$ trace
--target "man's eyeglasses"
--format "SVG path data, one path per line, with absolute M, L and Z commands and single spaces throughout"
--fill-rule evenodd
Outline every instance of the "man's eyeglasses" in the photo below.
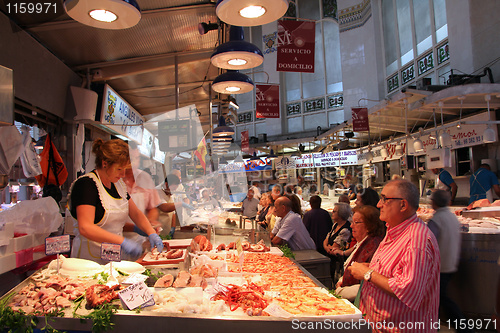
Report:
M 382 203 L 386 203 L 389 200 L 405 200 L 404 198 L 390 197 L 386 197 L 385 195 L 381 194 L 380 196 L 380 200 Z

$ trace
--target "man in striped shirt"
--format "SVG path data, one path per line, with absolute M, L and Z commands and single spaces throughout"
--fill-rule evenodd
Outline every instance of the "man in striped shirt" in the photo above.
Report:
M 388 229 L 385 237 L 380 244 L 370 263 L 353 263 L 349 268 L 356 279 L 364 279 L 361 293 L 360 310 L 366 315 L 365 319 L 371 324 L 370 328 L 377 332 L 436 332 L 439 327 L 438 315 L 439 295 L 440 255 L 436 239 L 431 231 L 416 214 L 419 203 L 419 193 L 417 187 L 405 180 L 395 180 L 388 183 L 383 189 L 377 206 L 380 210 L 380 219 L 385 221 Z

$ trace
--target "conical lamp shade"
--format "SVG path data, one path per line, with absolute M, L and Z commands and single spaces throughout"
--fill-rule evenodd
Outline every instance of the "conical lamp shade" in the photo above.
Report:
M 233 135 L 235 132 L 233 131 L 235 130 L 230 127 L 226 125 L 224 117 L 221 116 L 219 119 L 219 123 L 217 128 L 214 129 L 212 134 L 214 137 L 223 136 Z
M 141 20 L 141 14 L 139 6 L 135 0 L 65 0 L 63 4 L 67 14 L 75 20 L 83 24 L 97 28 L 114 30 L 119 29 L 126 29 L 134 26 Z
M 240 94 L 249 92 L 253 90 L 254 86 L 253 82 L 247 75 L 240 73 L 236 71 L 229 70 L 215 78 L 212 85 L 213 90 L 219 93 L 228 94 Z
M 487 128 L 484 132 L 483 135 L 483 142 L 486 143 L 491 143 L 496 141 L 496 135 L 495 131 L 491 128 L 490 129 L 489 124 Z
M 421 140 L 420 139 L 416 139 L 413 144 L 414 150 L 417 152 L 423 151 L 423 144 Z
M 257 26 L 266 24 L 277 20 L 283 16 L 288 9 L 289 4 L 289 0 L 218 0 L 216 6 L 216 13 L 220 20 L 230 25 L 245 26 Z
M 441 145 L 442 147 L 451 146 L 452 144 L 452 140 L 450 134 L 446 132 L 442 132 L 444 133 L 441 133 L 440 138 Z
M 239 26 L 231 26 L 230 31 L 230 41 L 222 44 L 216 48 L 211 57 L 211 61 L 214 66 L 221 68 L 234 70 L 249 69 L 257 67 L 263 63 L 264 58 L 261 51 L 258 47 L 251 43 L 244 41 L 243 28 Z

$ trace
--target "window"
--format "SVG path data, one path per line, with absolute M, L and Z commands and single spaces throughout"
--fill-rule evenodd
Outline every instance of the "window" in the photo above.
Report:
M 394 92 L 407 85 L 415 85 L 415 81 L 424 78 L 431 78 L 431 84 L 442 84 L 446 81 L 444 77 L 449 69 L 449 54 L 446 40 L 448 36 L 446 13 L 446 0 L 382 0 L 382 11 L 381 9 L 386 73 L 386 90 L 387 94 Z

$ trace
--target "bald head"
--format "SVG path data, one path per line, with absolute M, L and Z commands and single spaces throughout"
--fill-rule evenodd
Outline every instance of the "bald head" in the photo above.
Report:
M 275 214 L 279 217 L 283 217 L 287 215 L 290 211 L 292 207 L 292 203 L 290 199 L 284 196 L 277 198 L 274 205 L 275 207 Z

